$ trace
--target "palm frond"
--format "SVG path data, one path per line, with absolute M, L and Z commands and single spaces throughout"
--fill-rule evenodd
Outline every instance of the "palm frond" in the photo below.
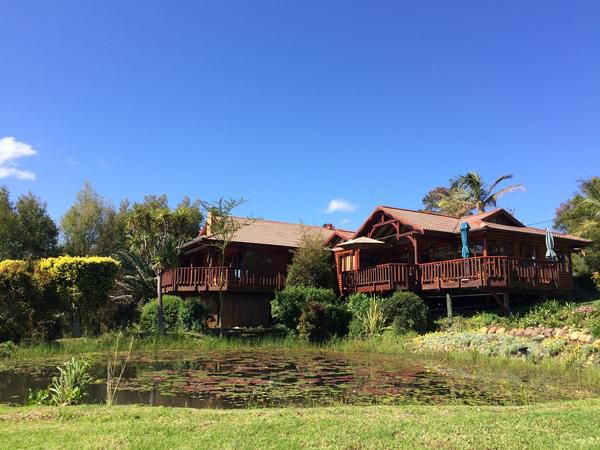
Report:
M 494 193 L 493 192 L 499 184 L 506 180 L 511 179 L 513 178 L 513 174 L 505 174 L 496 179 L 490 186 L 488 190 L 487 188 L 488 194 Z
M 482 201 L 487 205 L 491 205 L 495 206 L 498 199 L 507 194 L 518 191 L 524 191 L 527 189 L 523 185 L 519 184 L 515 184 L 504 188 L 496 192 L 491 194 L 485 199 Z

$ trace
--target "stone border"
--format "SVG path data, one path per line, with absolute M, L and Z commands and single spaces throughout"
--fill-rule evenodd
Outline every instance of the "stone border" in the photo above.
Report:
M 508 330 L 504 327 L 498 326 L 482 327 L 478 332 L 485 334 L 504 334 L 513 336 L 530 337 L 539 337 L 544 338 L 557 337 L 561 337 L 570 341 L 575 342 L 589 344 L 595 341 L 594 337 L 589 333 L 581 331 L 576 331 L 566 327 L 559 328 L 537 327 L 517 328 Z

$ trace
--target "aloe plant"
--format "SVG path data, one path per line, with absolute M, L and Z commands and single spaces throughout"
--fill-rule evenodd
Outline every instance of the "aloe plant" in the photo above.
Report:
M 383 312 L 379 302 L 376 297 L 370 298 L 369 304 L 365 312 L 360 318 L 367 336 L 372 336 L 380 334 L 387 329 Z

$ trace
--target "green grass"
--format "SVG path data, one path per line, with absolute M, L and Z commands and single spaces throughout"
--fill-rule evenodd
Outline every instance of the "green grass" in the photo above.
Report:
M 412 336 L 388 336 L 377 339 L 364 340 L 356 339 L 333 340 L 323 344 L 315 344 L 291 337 L 267 337 L 243 338 L 235 337 L 227 338 L 199 335 L 168 335 L 164 336 L 153 336 L 144 338 L 134 337 L 132 351 L 139 352 L 214 350 L 227 350 L 254 349 L 283 351 L 288 350 L 327 350 L 349 352 L 364 352 L 397 353 L 405 350 L 407 344 Z M 13 361 L 43 359 L 56 357 L 86 355 L 113 352 L 118 334 L 106 334 L 98 337 L 90 338 L 62 339 L 49 343 L 26 345 L 20 345 L 8 359 Z M 120 336 L 120 349 L 128 348 L 130 336 Z
M 600 447 L 600 399 L 519 407 L 432 407 L 414 406 L 392 407 L 352 407 L 231 410 L 227 411 L 197 410 L 136 406 L 102 407 L 98 406 L 56 407 L 0 407 L 0 447 L 13 449 L 28 448 L 131 448 L 138 449 L 169 448 L 284 449 L 307 448 L 354 448 L 517 449 L 579 449 Z

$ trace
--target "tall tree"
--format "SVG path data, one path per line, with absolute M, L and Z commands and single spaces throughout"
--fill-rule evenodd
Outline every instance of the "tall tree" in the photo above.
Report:
M 515 184 L 500 189 L 499 185 L 505 181 L 514 178 L 512 174 L 503 175 L 490 184 L 486 183 L 478 173 L 474 172 L 468 172 L 467 174 L 461 175 L 451 180 L 449 187 L 437 187 L 428 192 L 422 200 L 425 210 L 442 212 L 442 213 L 454 216 L 462 216 L 470 214 L 475 210 L 480 213 L 485 211 L 487 207 L 491 206 L 495 207 L 499 198 L 508 193 L 526 189 L 520 184 Z
M 249 219 L 240 220 L 232 216 L 232 210 L 247 201 L 242 198 L 238 199 L 228 198 L 221 198 L 214 202 L 203 202 L 202 205 L 206 211 L 207 224 L 206 222 L 207 233 L 211 238 L 211 246 L 217 249 L 220 254 L 220 265 L 221 269 L 218 276 L 218 285 L 219 289 L 218 294 L 218 326 L 222 335 L 223 331 L 222 324 L 223 298 L 223 290 L 225 282 L 225 254 L 236 233 L 243 227 L 251 223 L 254 219 Z
M 10 199 L 10 195 L 7 187 L 1 185 L 0 190 L 0 260 L 16 258 L 15 253 L 15 239 L 17 235 L 17 219 L 13 204 Z
M 55 256 L 57 252 L 58 236 L 59 232 L 58 228 L 47 212 L 47 205 L 41 199 L 30 192 L 20 197 L 17 201 L 15 209 L 17 216 L 18 241 L 17 242 L 19 257 L 23 259 L 35 259 L 52 256 Z
M 331 251 L 325 244 L 321 236 L 306 229 L 299 242 L 299 246 L 295 252 L 291 263 L 288 267 L 287 286 L 296 286 L 326 288 L 332 288 L 334 285 L 334 277 L 335 271 Z
M 467 199 L 479 213 L 485 212 L 486 208 L 490 206 L 496 207 L 498 199 L 504 195 L 513 192 L 521 190 L 525 190 L 524 186 L 520 184 L 514 184 L 498 190 L 499 185 L 505 181 L 513 178 L 512 174 L 502 175 L 490 184 L 485 183 L 481 175 L 475 172 L 468 172 L 467 174 L 459 176 L 452 184 L 452 187 L 464 191 Z
M 585 250 L 585 256 L 581 257 L 574 255 L 574 268 L 577 273 L 596 272 L 600 272 L 600 177 L 593 177 L 587 180 L 583 180 L 579 182 L 579 189 L 568 201 L 560 205 L 555 214 L 554 227 L 560 230 L 578 236 L 590 239 L 593 241 L 592 245 Z
M 95 191 L 90 183 L 86 181 L 82 190 L 78 192 L 76 201 L 62 218 L 61 223 L 61 228 L 64 239 L 64 248 L 66 253 L 77 256 L 94 255 L 109 255 L 124 245 L 124 216 L 117 213 L 114 207 Z
M 31 193 L 23 195 L 18 199 L 16 205 L 12 203 L 8 189 L 0 186 L 0 259 L 35 259 L 54 255 L 57 251 L 57 244 L 58 230 L 52 218 L 48 215 L 45 202 Z
M 422 201 L 426 211 L 440 212 L 447 215 L 460 217 L 462 216 L 471 214 L 473 208 L 472 203 L 468 200 L 466 192 L 460 189 L 449 187 L 441 187 L 443 186 L 435 188 L 426 194 Z
M 177 265 L 180 245 L 197 235 L 202 218 L 199 202 L 191 202 L 187 197 L 173 211 L 169 206 L 166 196 L 147 196 L 143 203 L 137 203 L 132 206 L 127 216 L 126 223 L 126 229 L 131 250 L 139 254 L 146 264 L 151 267 L 155 275 L 158 306 L 158 324 L 160 332 L 164 334 L 164 317 L 162 283 L 162 277 L 165 271 Z

